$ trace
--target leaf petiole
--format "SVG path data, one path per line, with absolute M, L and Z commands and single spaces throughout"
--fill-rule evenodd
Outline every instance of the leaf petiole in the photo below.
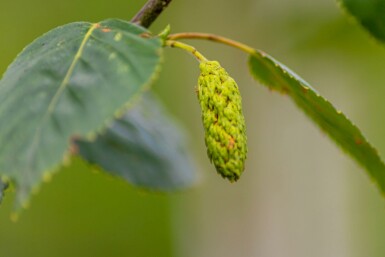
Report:
M 178 33 L 172 34 L 168 36 L 168 40 L 187 39 L 203 39 L 220 43 L 237 48 L 249 54 L 253 54 L 257 51 L 255 49 L 247 45 L 231 39 L 213 34 L 208 33 L 190 32 L 186 32 L 182 33 Z

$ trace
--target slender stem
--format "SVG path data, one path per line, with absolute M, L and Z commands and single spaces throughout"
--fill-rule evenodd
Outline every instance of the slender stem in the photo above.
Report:
M 149 27 L 162 12 L 168 5 L 172 0 L 149 0 L 136 15 L 132 18 L 131 22 L 147 28 Z
M 237 48 L 247 53 L 251 54 L 255 53 L 255 49 L 247 45 L 231 39 L 213 34 L 205 33 L 187 32 L 185 33 L 178 33 L 169 35 L 168 39 L 170 40 L 185 39 L 203 39 L 221 43 Z
M 199 62 L 206 61 L 208 61 L 201 53 L 196 50 L 196 48 L 190 45 L 180 42 L 172 40 L 166 40 L 165 42 L 165 46 L 168 46 L 174 48 L 179 48 L 188 52 L 195 56 Z

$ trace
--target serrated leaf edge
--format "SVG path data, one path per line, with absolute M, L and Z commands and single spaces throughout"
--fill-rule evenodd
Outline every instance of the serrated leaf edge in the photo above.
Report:
M 115 119 L 122 117 L 126 111 L 132 107 L 140 98 L 143 93 L 150 88 L 152 84 L 156 81 L 159 76 L 164 58 L 163 55 L 163 49 L 161 45 L 158 50 L 159 61 L 154 70 L 152 75 L 132 96 L 122 107 L 117 109 L 111 118 L 107 119 L 97 128 L 81 137 L 92 142 L 96 139 L 97 135 L 102 133 L 113 123 Z M 41 182 L 34 185 L 32 185 L 32 194 L 35 195 L 40 191 L 40 188 L 43 183 L 47 183 L 51 181 L 54 174 L 59 171 L 61 167 L 70 165 L 72 161 L 72 156 L 74 153 L 70 150 L 71 144 L 71 137 L 68 141 L 67 151 L 63 155 L 62 161 L 48 169 L 42 172 Z M 30 205 L 30 197 L 28 192 L 28 197 L 19 197 L 22 199 L 17 199 L 14 212 L 11 216 L 17 217 L 20 209 L 27 209 Z M 86 35 L 90 34 L 87 39 L 82 41 L 81 45 L 75 56 L 75 58 L 78 54 L 82 45 L 84 46 L 94 30 L 101 24 L 99 23 L 89 23 L 92 27 L 87 31 Z M 14 179 L 10 176 L 2 175 L 2 178 L 10 180 L 15 183 Z M 16 189 L 18 195 L 20 188 Z M 61 91 L 65 89 L 64 85 Z M 72 62 L 70 67 L 72 66 L 73 62 Z M 77 136 L 76 134 L 71 136 Z
M 359 141 L 355 144 L 367 144 L 374 153 L 379 162 L 385 167 L 385 163 L 381 158 L 376 148 L 372 146 L 360 130 L 344 113 L 339 110 L 329 101 L 321 95 L 315 90 L 304 80 L 292 75 L 292 74 L 296 74 L 284 65 L 274 59 L 274 58 L 259 50 L 255 50 L 253 54 L 250 54 L 249 61 L 249 69 L 252 76 L 253 77 L 262 84 L 268 87 L 268 88 L 279 92 L 288 94 L 288 92 L 278 90 L 271 87 L 264 81 L 254 74 L 251 68 L 250 61 L 254 54 L 260 56 L 260 57 L 269 61 L 282 72 L 283 76 L 290 77 L 288 78 L 293 79 L 301 85 L 303 90 L 307 91 L 310 89 L 312 89 L 318 98 L 331 106 L 335 110 L 337 114 L 345 118 L 350 124 L 353 127 L 358 131 Z M 292 98 L 295 104 L 309 117 L 317 124 L 319 128 L 333 140 L 340 149 L 348 155 L 352 157 L 358 164 L 366 170 L 368 170 L 365 165 L 360 162 L 347 150 L 330 134 L 320 125 L 314 120 L 312 116 L 307 113 L 301 106 L 298 106 L 297 102 Z M 381 184 L 375 179 L 371 172 L 369 172 L 369 177 L 372 183 L 376 184 L 379 189 L 381 194 L 385 197 L 385 188 L 382 188 Z

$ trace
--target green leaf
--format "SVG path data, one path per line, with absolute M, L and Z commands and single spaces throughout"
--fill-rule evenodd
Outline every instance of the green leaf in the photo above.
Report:
M 110 19 L 98 23 L 76 22 L 59 27 L 42 36 L 26 47 L 10 66 L 0 82 L 0 174 L 7 176 L 17 185 L 17 203 L 25 204 L 31 191 L 40 184 L 43 177 L 47 177 L 68 157 L 70 140 L 74 136 L 93 137 L 96 131 L 101 129 L 124 111 L 126 106 L 148 86 L 158 71 L 161 58 L 161 41 L 157 38 L 145 38 L 140 35 L 147 32 L 144 28 L 120 20 Z
M 342 4 L 349 13 L 354 16 L 357 21 L 376 38 L 381 41 L 385 42 L 385 0 L 342 0 Z
M 367 170 L 370 176 L 378 186 L 382 192 L 385 192 L 385 166 L 378 153 L 368 142 L 357 127 L 340 111 L 336 110 L 336 108 L 310 86 L 310 85 L 289 69 L 261 51 L 257 51 L 249 57 L 250 70 L 254 77 L 271 89 L 284 93 L 291 97 L 294 102 L 326 133 L 346 152 L 350 155 Z
M 116 120 L 109 128 L 94 141 L 76 140 L 80 155 L 92 164 L 96 164 L 113 175 L 118 176 L 137 186 L 158 190 L 170 190 L 182 188 L 191 185 L 195 180 L 195 169 L 189 155 L 184 133 L 181 129 L 167 113 L 160 102 L 152 95 L 147 93 L 144 98 L 121 118 Z

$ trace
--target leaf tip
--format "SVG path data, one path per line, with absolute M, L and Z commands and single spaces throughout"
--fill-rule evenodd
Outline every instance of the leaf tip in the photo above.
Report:
M 171 28 L 170 24 L 168 24 L 163 31 L 161 31 L 158 35 L 161 40 L 162 40 L 163 44 L 164 45 L 170 33 L 171 29 Z

